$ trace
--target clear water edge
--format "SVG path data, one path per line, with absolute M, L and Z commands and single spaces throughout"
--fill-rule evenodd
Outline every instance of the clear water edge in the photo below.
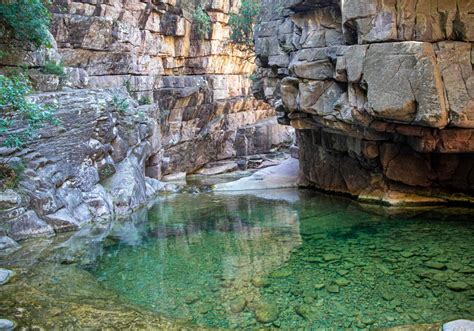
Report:
M 356 328 L 388 327 L 402 324 L 425 323 L 474 317 L 474 266 L 472 237 L 474 230 L 471 212 L 457 216 L 433 212 L 415 216 L 399 215 L 392 217 L 367 212 L 351 201 L 319 194 L 301 197 L 295 202 L 294 193 L 284 192 L 277 201 L 264 200 L 251 195 L 221 196 L 212 194 L 178 195 L 157 204 L 136 221 L 117 224 L 106 240 L 103 255 L 85 267 L 92 272 L 101 284 L 132 303 L 171 317 L 189 319 L 196 325 L 224 328 L 280 327 L 285 329 Z

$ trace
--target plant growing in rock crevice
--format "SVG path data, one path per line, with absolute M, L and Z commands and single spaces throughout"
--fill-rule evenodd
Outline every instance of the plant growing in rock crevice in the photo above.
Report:
M 49 0 L 8 0 L 0 2 L 0 22 L 7 27 L 13 32 L 13 36 L 19 40 L 28 42 L 38 47 L 43 46 L 51 46 L 50 36 L 48 31 L 51 21 L 51 16 L 47 7 Z
M 193 15 L 193 20 L 194 30 L 197 35 L 200 39 L 204 39 L 208 34 L 212 32 L 212 24 L 210 16 L 207 13 L 203 8 L 202 6 L 198 6 L 195 11 Z
M 46 122 L 56 125 L 60 123 L 53 115 L 55 108 L 53 105 L 49 104 L 40 105 L 33 102 L 26 97 L 33 91 L 29 82 L 24 74 L 20 74 L 10 77 L 0 75 L 0 138 L 3 142 L 3 146 L 22 148 L 30 140 L 36 136 L 36 131 Z
M 254 37 L 253 33 L 254 27 L 257 22 L 257 18 L 260 13 L 261 9 L 260 1 L 256 0 L 242 0 L 241 6 L 238 13 L 235 14 L 233 13 L 230 14 L 229 25 L 231 29 L 231 34 L 230 38 L 233 43 L 237 44 L 241 48 L 246 51 L 254 51 Z
M 112 97 L 111 103 L 112 105 L 115 110 L 121 114 L 126 114 L 129 110 L 130 105 L 128 100 L 125 98 L 120 97 L 116 95 Z
M 65 77 L 66 75 L 64 65 L 63 67 L 62 63 L 51 62 L 47 62 L 40 70 L 43 74 L 48 74 L 55 75 L 61 77 Z

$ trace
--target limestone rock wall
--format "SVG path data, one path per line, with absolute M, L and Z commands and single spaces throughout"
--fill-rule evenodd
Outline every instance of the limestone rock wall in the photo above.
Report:
M 300 150 L 301 172 L 301 184 L 328 190 L 393 203 L 398 201 L 415 202 L 458 200 L 472 200 L 474 189 L 474 77 L 473 73 L 474 2 L 466 0 L 441 1 L 431 0 L 409 1 L 352 0 L 338 1 L 307 0 L 275 1 L 263 0 L 265 10 L 255 36 L 259 70 L 255 93 L 275 106 L 280 113 L 279 122 L 296 127 Z
M 176 172 L 192 173 L 209 162 L 234 157 L 236 153 L 234 145 L 237 128 L 274 116 L 273 110 L 266 104 L 253 98 L 250 90 L 251 82 L 249 78 L 255 68 L 251 54 L 243 52 L 229 42 L 230 29 L 227 25 L 229 13 L 239 8 L 241 1 L 207 0 L 192 1 L 178 0 L 143 1 L 135 0 L 82 1 L 77 0 L 69 1 L 57 0 L 53 9 L 54 21 L 52 32 L 65 65 L 83 73 L 87 78 L 89 88 L 106 88 L 127 86 L 128 90 L 139 99 L 146 97 L 159 105 L 164 149 L 147 164 L 147 173 L 155 178 Z M 198 6 L 205 8 L 211 22 L 211 31 L 204 36 L 197 35 L 193 14 Z
M 243 52 L 229 43 L 229 12 L 237 10 L 241 2 L 230 0 L 52 0 L 51 48 L 33 48 L 11 37 L 8 30 L 0 27 L 0 73 L 23 66 L 37 91 L 32 97 L 38 102 L 56 104 L 56 118 L 62 123 L 59 127 L 48 125 L 38 132 L 38 137 L 22 150 L 0 147 L 0 163 L 23 164 L 25 168 L 15 190 L 0 191 L 0 243 L 8 243 L 36 236 L 44 236 L 80 228 L 83 224 L 127 213 L 143 205 L 159 191 L 176 189 L 158 181 L 162 176 L 179 172 L 192 173 L 211 162 L 243 156 L 253 153 L 263 154 L 292 144 L 294 137 L 292 130 L 277 124 L 273 107 L 252 97 L 250 77 L 255 69 L 251 54 Z M 204 36 L 197 36 L 193 14 L 199 5 L 208 13 L 212 29 Z M 67 71 L 64 77 L 43 73 L 41 67 L 48 63 L 61 61 Z M 251 140 L 246 136 L 254 129 L 259 139 Z M 127 102 L 126 110 L 118 108 L 116 102 Z

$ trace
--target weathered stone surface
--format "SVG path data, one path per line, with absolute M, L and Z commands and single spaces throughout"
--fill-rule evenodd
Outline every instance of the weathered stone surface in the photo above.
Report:
M 300 184 L 342 193 L 348 193 L 365 199 L 396 203 L 399 199 L 411 203 L 445 202 L 449 200 L 472 201 L 474 158 L 474 134 L 473 115 L 474 77 L 472 73 L 473 35 L 472 2 L 459 0 L 441 4 L 425 1 L 382 1 L 372 0 L 354 1 L 290 1 L 283 11 L 277 11 L 274 2 L 264 0 L 264 11 L 261 16 L 262 22 L 256 31 L 258 76 L 254 94 L 275 106 L 280 114 L 279 123 L 290 125 L 297 129 L 301 173 Z M 280 56 L 288 56 L 288 63 L 269 63 L 271 59 Z

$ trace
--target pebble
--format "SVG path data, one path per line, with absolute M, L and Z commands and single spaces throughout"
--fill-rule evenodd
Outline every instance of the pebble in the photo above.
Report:
M 447 274 L 443 273 L 437 273 L 433 275 L 432 278 L 433 279 L 440 282 L 446 282 L 449 278 Z
M 265 303 L 266 304 L 261 304 L 255 311 L 255 317 L 258 322 L 263 323 L 270 323 L 278 319 L 279 315 L 279 310 L 277 306 L 273 304 Z
M 282 268 L 272 272 L 271 275 L 274 278 L 284 278 L 288 277 L 292 275 L 292 271 L 289 269 Z
M 343 287 L 349 285 L 350 283 L 350 281 L 348 279 L 344 278 L 340 277 L 342 278 L 337 278 L 335 281 L 335 283 L 339 286 Z
M 239 313 L 243 311 L 245 308 L 247 304 L 247 300 L 244 298 L 240 298 L 233 300 L 230 304 L 230 308 L 231 312 L 235 313 Z
M 199 302 L 199 297 L 196 295 L 190 295 L 186 296 L 184 300 L 186 304 L 192 304 L 197 302 L 198 300 Z
M 3 285 L 7 283 L 14 274 L 14 272 L 10 270 L 6 269 L 4 269 L 0 268 L 0 285 Z
M 320 290 L 325 287 L 325 284 L 319 283 L 320 284 L 315 284 L 314 287 L 316 290 Z
M 349 273 L 349 270 L 343 269 L 339 270 L 337 272 L 340 276 L 344 276 Z
M 252 284 L 256 287 L 268 287 L 270 284 L 269 280 L 267 278 L 259 276 L 257 276 L 252 279 Z
M 391 293 L 387 292 L 383 292 L 385 293 L 382 293 L 382 298 L 387 301 L 391 301 L 394 300 L 395 296 Z
M 324 254 L 323 256 L 323 260 L 327 262 L 332 261 L 339 259 L 339 256 L 334 254 Z
M 436 269 L 440 270 L 446 268 L 446 265 L 444 263 L 433 261 L 429 261 L 425 263 L 425 266 L 429 268 Z
M 305 319 L 310 319 L 311 311 L 311 307 L 307 305 L 299 305 L 295 307 L 295 311 L 297 314 Z
M 339 286 L 337 285 L 326 285 L 326 290 L 330 293 L 339 293 Z
M 6 319 L 0 319 L 0 330 L 13 330 L 15 325 L 13 321 Z
M 454 291 L 464 291 L 469 289 L 469 285 L 466 283 L 462 281 L 457 281 L 453 282 L 450 282 L 445 285 L 450 289 Z

